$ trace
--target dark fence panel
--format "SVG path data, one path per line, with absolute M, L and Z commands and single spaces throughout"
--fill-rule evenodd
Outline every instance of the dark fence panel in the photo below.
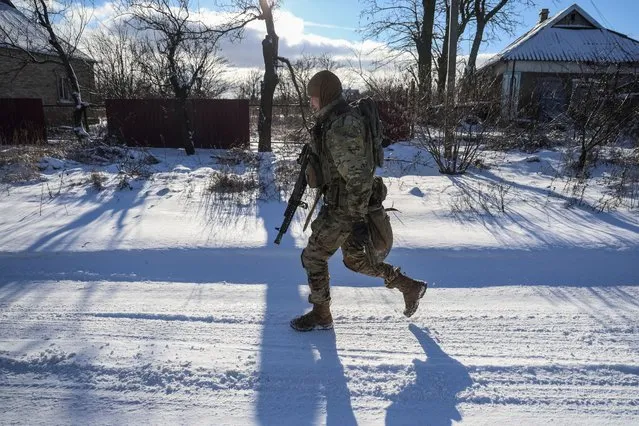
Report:
M 0 98 L 0 144 L 34 144 L 46 142 L 46 129 L 42 101 L 41 99 Z
M 69 126 L 73 126 L 73 114 L 75 109 L 75 105 L 63 104 L 43 104 L 46 123 L 47 127 Z M 105 118 L 105 110 L 103 105 L 95 104 L 91 104 L 85 111 L 85 116 L 83 119 L 85 125 L 91 125 L 98 124 L 101 118 Z
M 129 146 L 138 146 L 183 148 L 181 137 L 181 116 L 176 99 L 145 99 L 141 100 L 125 99 L 107 99 L 105 103 L 109 133 L 124 140 Z M 187 106 L 192 125 L 194 144 L 196 148 L 224 148 L 249 146 L 249 104 L 247 100 L 194 99 L 187 102 Z

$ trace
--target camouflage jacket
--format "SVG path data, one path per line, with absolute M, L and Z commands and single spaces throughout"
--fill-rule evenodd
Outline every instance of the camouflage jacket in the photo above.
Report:
M 341 96 L 340 98 L 323 108 L 317 114 L 317 123 L 312 130 L 312 149 L 319 156 L 321 168 L 324 194 L 324 203 L 346 220 L 356 221 L 364 217 L 368 210 L 368 205 L 372 186 L 375 167 L 367 157 L 366 140 L 367 136 L 363 117 L 353 110 Z

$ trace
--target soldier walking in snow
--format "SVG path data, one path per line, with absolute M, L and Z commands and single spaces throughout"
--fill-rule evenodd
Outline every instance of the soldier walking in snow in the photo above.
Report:
M 328 260 L 341 246 L 344 264 L 351 270 L 383 279 L 387 288 L 397 288 L 403 295 L 405 306 L 404 314 L 409 318 L 417 310 L 420 299 L 424 296 L 427 286 L 425 282 L 413 279 L 401 273 L 400 269 L 382 261 L 387 256 L 392 244 L 392 233 L 388 217 L 381 204 L 386 195 L 386 188 L 381 179 L 374 176 L 376 164 L 369 124 L 358 108 L 351 107 L 342 96 L 342 87 L 339 78 L 330 71 L 321 71 L 312 77 L 308 84 L 307 91 L 316 114 L 316 123 L 312 130 L 312 151 L 310 165 L 307 169 L 307 178 L 309 186 L 317 188 L 324 194 L 323 205 L 317 217 L 311 225 L 312 233 L 301 257 L 303 266 L 307 272 L 310 289 L 309 302 L 314 305 L 311 311 L 292 320 L 290 326 L 299 331 L 310 331 L 316 329 L 332 329 L 333 323 L 330 308 L 331 300 L 329 282 Z M 371 221 L 387 226 L 391 241 L 384 248 L 372 243 L 371 234 L 375 226 Z

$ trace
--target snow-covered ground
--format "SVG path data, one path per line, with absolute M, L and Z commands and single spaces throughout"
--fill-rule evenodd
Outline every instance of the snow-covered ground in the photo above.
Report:
M 93 166 L 53 160 L 43 163 L 42 182 L 0 187 L 0 423 L 149 424 L 448 424 L 459 421 L 475 424 L 630 424 L 639 422 L 639 222 L 636 210 L 599 213 L 576 204 L 559 175 L 562 155 L 556 152 L 493 154 L 483 160 L 492 167 L 463 177 L 441 177 L 413 147 L 399 144 L 387 152 L 387 167 L 380 171 L 390 189 L 386 205 L 400 210 L 392 215 L 396 245 L 388 260 L 431 284 L 420 310 L 409 321 L 402 316 L 401 294 L 383 288 L 382 282 L 348 272 L 337 253 L 331 261 L 335 331 L 299 334 L 288 328 L 288 320 L 306 309 L 307 288 L 298 256 L 309 234 L 302 233 L 302 213 L 279 247 L 273 243 L 286 204 L 264 195 L 278 193 L 271 182 L 281 156 L 265 157 L 259 170 L 219 160 L 223 152 L 202 150 L 188 158 L 178 150 L 151 150 L 160 163 L 150 166 L 151 179 L 129 181 L 130 186 L 120 190 L 117 165 Z M 207 190 L 215 170 L 250 174 L 267 190 L 227 200 Z M 601 186 L 589 185 L 583 198 L 593 204 L 602 197 Z M 101 192 L 91 183 L 91 173 L 104 178 Z

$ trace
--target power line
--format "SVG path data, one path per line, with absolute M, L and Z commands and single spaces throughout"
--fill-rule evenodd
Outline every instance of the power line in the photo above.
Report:
M 599 15 L 602 21 L 603 21 L 607 28 L 612 28 L 612 26 L 611 24 L 597 7 L 593 0 L 590 0 L 590 4 L 591 3 L 593 7 Z

